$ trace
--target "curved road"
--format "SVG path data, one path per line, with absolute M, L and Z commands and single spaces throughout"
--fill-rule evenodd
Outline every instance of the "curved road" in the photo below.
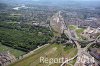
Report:
M 63 18 L 62 18 L 60 13 L 62 12 L 60 10 L 55 17 L 54 15 L 53 17 L 54 21 L 53 23 L 51 19 L 51 23 L 50 21 L 51 25 L 59 27 L 59 30 L 62 32 L 63 31 L 65 35 L 69 37 L 70 41 L 71 41 L 76 44 L 78 51 L 77 55 L 74 57 L 68 60 L 66 60 L 60 65 L 62 66 L 70 61 L 71 61 L 77 57 L 77 60 L 74 66 L 78 66 L 77 62 L 78 64 L 79 62 L 78 63 L 80 57 L 83 61 L 87 61 L 92 60 L 90 59 L 94 57 L 90 56 L 88 52 L 86 51 L 88 48 L 89 47 L 93 44 L 94 44 L 94 42 L 96 42 L 98 38 L 98 36 L 95 41 L 87 45 L 85 48 L 81 48 L 81 46 L 78 42 L 77 39 L 78 41 L 78 37 L 75 31 L 73 31 L 71 32 L 66 26 L 64 22 Z M 85 58 L 88 58 L 88 60 L 86 60 L 83 58 L 85 55 Z M 93 63 L 95 61 L 92 61 L 89 63 Z M 51 27 L 54 29 L 56 28 Z M 85 65 L 85 64 L 86 63 L 82 64 Z M 59 26 L 60 24 L 60 28 Z M 82 66 L 81 64 L 80 66 Z M 57 15 L 58 15 L 58 16 L 57 17 Z M 59 16 L 60 16 L 60 17 L 59 18 Z M 59 24 L 58 25 L 58 23 L 59 23 Z M 57 24 L 57 25 L 56 26 L 56 24 Z M 73 36 L 74 36 L 74 37 L 73 38 Z

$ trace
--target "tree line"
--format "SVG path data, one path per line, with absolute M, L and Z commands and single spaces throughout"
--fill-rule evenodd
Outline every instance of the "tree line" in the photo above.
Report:
M 33 26 L 25 24 L 18 24 L 10 23 L 12 24 L 1 22 L 0 23 L 0 40 L 1 44 L 11 47 L 17 49 L 27 52 L 32 50 L 38 47 L 39 46 L 43 45 L 47 43 L 48 43 L 48 42 L 51 38 L 53 35 L 51 31 L 47 28 L 39 26 Z

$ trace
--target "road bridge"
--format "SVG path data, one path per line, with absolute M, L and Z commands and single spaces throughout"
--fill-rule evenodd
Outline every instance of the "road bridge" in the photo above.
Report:
M 89 61 L 89 63 L 87 63 L 87 64 L 93 64 L 95 61 L 90 61 L 92 57 L 93 58 L 87 51 L 87 50 L 91 45 L 94 44 L 94 42 L 96 42 L 97 40 L 97 39 L 93 41 L 93 42 L 87 45 L 85 48 L 81 48 L 81 45 L 79 44 L 78 39 L 79 37 L 77 36 L 77 33 L 75 31 L 72 31 L 67 28 L 66 25 L 65 26 L 64 19 L 62 18 L 61 14 L 60 14 L 61 12 L 59 11 L 56 15 L 56 16 L 53 16 L 53 20 L 54 22 L 52 22 L 52 20 L 51 20 L 51 24 L 53 27 L 52 28 L 55 29 L 55 25 L 56 27 L 60 27 L 58 29 L 61 30 L 61 32 L 64 32 L 64 33 L 66 36 L 69 37 L 69 40 L 76 44 L 78 51 L 77 55 L 74 57 L 68 60 L 65 60 L 61 65 L 62 66 L 64 65 L 70 61 L 74 60 L 77 57 L 77 59 L 76 62 L 74 66 L 86 66 L 86 61 Z M 79 61 L 80 59 L 84 61 L 83 65 L 78 65 L 81 64 L 82 62 Z M 58 32 L 59 32 L 59 31 Z M 98 38 L 98 37 L 97 37 Z M 87 59 L 87 60 L 86 60 Z

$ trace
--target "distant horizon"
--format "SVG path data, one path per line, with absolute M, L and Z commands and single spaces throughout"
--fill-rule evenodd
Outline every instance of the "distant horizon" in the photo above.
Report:
M 40 4 L 38 5 L 42 4 L 40 5 L 46 5 L 59 6 L 66 6 L 64 5 L 70 6 L 68 5 L 76 6 L 89 7 L 95 7 L 100 6 L 100 0 L 0 0 L 0 3 L 13 4 L 13 5 L 16 4 Z
M 100 1 L 100 0 L 58 0 L 59 1 Z M 46 0 L 32 0 L 35 1 L 48 1 Z M 47 0 L 49 1 L 51 0 Z M 56 0 L 56 1 L 57 1 L 57 0 Z

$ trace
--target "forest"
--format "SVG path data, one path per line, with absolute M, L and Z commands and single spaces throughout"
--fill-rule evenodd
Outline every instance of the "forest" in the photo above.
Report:
M 38 47 L 39 46 L 43 45 L 47 43 L 48 43 L 48 42 L 51 38 L 53 36 L 52 32 L 49 32 L 51 31 L 47 28 L 39 26 L 35 26 L 24 24 L 10 23 L 0 22 L 0 40 L 1 44 L 14 48 L 20 50 L 27 52 L 32 50 Z

